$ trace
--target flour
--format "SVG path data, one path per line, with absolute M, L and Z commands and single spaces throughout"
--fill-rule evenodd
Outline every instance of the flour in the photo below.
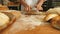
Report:
M 44 15 L 37 15 L 39 16 L 35 15 L 36 16 L 32 15 L 30 16 L 22 15 L 12 26 L 10 29 L 11 34 L 13 31 L 15 32 L 23 30 L 30 30 L 34 29 L 38 26 L 42 25 L 44 22 L 42 20 L 44 19 Z
M 23 30 L 23 28 L 27 30 L 28 29 L 33 29 L 37 26 L 39 26 L 44 22 L 41 21 L 43 18 L 37 19 L 39 17 L 35 16 L 23 16 L 25 17 L 21 17 L 18 22 L 22 22 L 20 23 L 22 27 Z M 43 17 L 43 16 L 42 15 L 42 17 Z M 41 19 L 41 20 L 40 20 L 40 19 Z

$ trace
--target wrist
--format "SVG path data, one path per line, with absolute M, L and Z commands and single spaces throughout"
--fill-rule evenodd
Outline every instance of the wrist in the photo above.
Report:
M 41 7 L 43 5 L 37 4 L 37 7 Z

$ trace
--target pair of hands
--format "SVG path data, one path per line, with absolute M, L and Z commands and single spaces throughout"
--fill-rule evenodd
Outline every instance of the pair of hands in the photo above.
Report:
M 32 8 L 29 6 L 27 6 L 23 9 L 25 9 L 25 11 L 31 11 Z M 36 10 L 43 10 L 43 8 L 39 5 L 34 6 L 38 9 Z

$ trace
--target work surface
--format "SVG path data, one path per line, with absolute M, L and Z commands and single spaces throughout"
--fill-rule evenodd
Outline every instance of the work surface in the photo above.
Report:
M 60 30 L 55 29 L 55 28 L 51 27 L 51 24 L 38 25 L 38 26 L 36 26 L 35 28 L 28 30 L 26 29 L 24 30 L 24 25 L 22 24 L 23 22 L 20 20 L 21 18 L 18 19 L 17 21 L 10 26 L 8 28 L 3 31 L 0 34 L 60 34 Z M 39 16 L 37 16 L 38 19 L 42 19 L 40 18 L 41 16 L 40 17 Z M 24 22 L 27 23 L 27 22 Z M 25 26 L 27 26 L 25 25 Z M 30 16 L 29 16 L 30 17 Z M 39 18 L 38 17 L 39 17 Z M 29 19 L 28 19 L 29 20 Z M 22 26 L 21 26 L 22 25 Z M 29 27 L 29 26 L 28 26 Z M 21 28 L 22 27 L 22 28 Z

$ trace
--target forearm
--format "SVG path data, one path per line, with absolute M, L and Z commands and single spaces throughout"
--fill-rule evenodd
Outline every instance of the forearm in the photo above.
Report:
M 28 6 L 27 3 L 26 4 L 24 0 L 21 0 L 21 5 L 25 6 L 24 7 Z
M 38 4 L 41 6 L 42 6 L 42 4 L 46 1 L 44 0 L 39 0 Z

